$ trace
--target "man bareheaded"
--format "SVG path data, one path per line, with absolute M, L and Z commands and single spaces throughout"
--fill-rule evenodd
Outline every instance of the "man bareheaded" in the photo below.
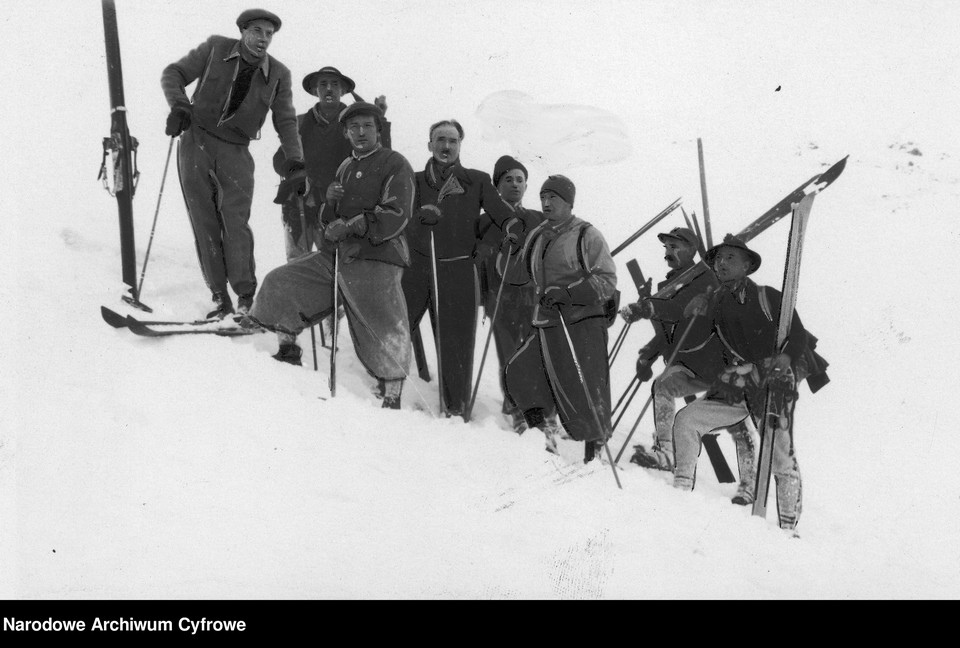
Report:
M 445 120 L 432 125 L 429 134 L 428 149 L 438 164 L 442 167 L 455 163 L 459 158 L 460 148 L 464 135 L 464 131 L 461 125 L 455 120 Z

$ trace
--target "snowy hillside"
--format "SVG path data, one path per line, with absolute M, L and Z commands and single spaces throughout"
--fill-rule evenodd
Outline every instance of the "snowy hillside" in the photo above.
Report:
M 960 17 L 953 5 L 874 5 L 869 19 L 830 3 L 756 3 L 747 16 L 729 16 L 730 6 L 605 2 L 566 2 L 520 2 L 510 20 L 467 2 L 363 3 L 323 9 L 323 21 L 344 25 L 339 52 L 316 34 L 320 18 L 313 2 L 276 3 L 285 22 L 269 51 L 293 70 L 298 112 L 312 104 L 297 82 L 305 73 L 333 64 L 357 80 L 361 95 L 387 95 L 395 148 L 422 169 L 429 123 L 454 116 L 465 125 L 464 164 L 489 171 L 498 156 L 539 142 L 543 158 L 530 160 L 530 207 L 546 174 L 561 171 L 578 183 L 576 213 L 595 224 L 613 247 L 677 197 L 701 214 L 696 138 L 703 137 L 714 238 L 740 229 L 800 183 L 849 153 L 846 171 L 814 204 L 797 308 L 830 364 L 831 384 L 814 397 L 803 386 L 797 410 L 797 448 L 805 489 L 799 541 L 729 502 L 736 486 L 718 484 L 705 463 L 694 494 L 676 492 L 665 477 L 623 461 L 619 491 L 608 466 L 575 473 L 582 445 L 562 443 L 563 461 L 551 460 L 535 431 L 517 437 L 500 416 L 495 356 L 487 359 L 473 422 L 437 418 L 436 382 L 408 381 L 401 412 L 383 412 L 345 335 L 338 358 L 338 395 L 329 396 L 324 349 L 319 373 L 274 362 L 275 337 L 143 339 L 102 323 L 101 304 L 122 312 L 116 204 L 95 181 L 109 116 L 99 3 L 45 2 L 60 7 L 43 26 L 27 19 L 38 3 L 20 3 L 11 15 L 33 31 L 14 40 L 77 32 L 79 40 L 52 38 L 40 59 L 26 59 L 27 44 L 13 48 L 34 73 L 24 98 L 3 97 L 7 132 L 0 253 L 9 271 L 0 291 L 6 310 L 0 342 L 0 598 L 17 598 L 867 598 L 960 597 L 960 482 L 955 475 L 960 442 L 947 405 L 957 388 L 955 251 L 960 240 L 960 135 L 947 110 L 956 104 L 956 63 L 947 26 Z M 211 33 L 234 34 L 233 21 L 246 2 L 117 2 L 131 133 L 139 138 L 141 179 L 135 203 L 138 262 L 146 250 L 167 149 L 159 71 Z M 193 318 L 209 310 L 173 163 L 169 172 L 142 296 L 160 318 Z M 284 261 L 279 209 L 271 202 L 276 179 L 268 162 L 278 142 L 269 126 L 251 147 L 258 166 L 253 219 L 259 277 Z M 632 257 L 657 281 L 666 269 L 652 232 L 617 257 L 624 299 L 636 297 L 624 265 Z M 757 281 L 779 286 L 788 226 L 782 222 L 754 241 L 764 260 Z M 614 399 L 630 381 L 634 353 L 652 331 L 637 325 L 613 371 Z M 354 11 L 378 16 L 390 54 L 361 48 Z M 527 129 L 496 128 L 495 103 L 525 94 Z M 642 403 L 637 399 L 610 445 L 616 453 Z M 435 33 L 437 17 L 460 27 L 455 46 Z M 895 27 L 900 35 L 895 56 L 875 36 Z M 631 443 L 649 442 L 653 423 L 646 417 Z M 541 130 L 547 116 L 564 132 L 551 139 Z M 733 465 L 733 446 L 725 435 L 720 444 Z M 682 224 L 678 213 L 662 229 Z

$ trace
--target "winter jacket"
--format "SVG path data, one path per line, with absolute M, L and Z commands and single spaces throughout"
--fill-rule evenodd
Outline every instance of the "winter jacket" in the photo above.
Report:
M 316 227 L 320 206 L 325 200 L 325 192 L 335 177 L 336 172 L 342 162 L 351 155 L 352 147 L 344 135 L 343 125 L 336 120 L 332 122 L 323 117 L 317 104 L 307 112 L 297 116 L 298 130 L 302 144 L 305 166 L 312 193 L 314 197 L 314 206 L 305 205 L 305 214 L 308 225 Z M 284 222 L 299 227 L 299 210 L 296 200 L 292 199 L 283 205 Z M 273 156 L 273 165 L 276 172 L 282 176 L 286 157 L 281 146 Z M 381 145 L 388 150 L 391 146 L 391 123 L 383 119 L 383 129 L 381 133 Z M 341 103 L 337 114 L 347 107 Z
M 354 152 L 342 163 L 336 173 L 336 178 L 344 187 L 344 197 L 335 203 L 324 203 L 321 212 L 321 220 L 326 223 L 338 217 L 348 221 L 362 213 L 366 222 L 366 232 L 360 236 L 349 236 L 340 243 L 341 259 L 345 262 L 352 258 L 376 260 L 405 267 L 409 266 L 410 258 L 405 232 L 413 208 L 414 186 L 414 171 L 402 154 L 380 146 L 375 151 L 359 156 Z
M 231 94 L 239 67 L 241 44 L 239 40 L 220 36 L 212 36 L 178 61 L 166 67 L 162 73 L 161 84 L 167 101 L 171 108 L 178 104 L 188 103 L 185 87 L 198 80 L 192 99 L 192 127 L 197 127 L 227 142 L 244 145 L 258 138 L 268 110 L 272 111 L 272 119 L 286 159 L 304 159 L 292 98 L 290 70 L 270 55 L 265 56 L 259 66 L 259 72 L 253 75 L 247 95 L 232 115 L 227 114 Z
M 504 233 L 493 224 L 493 217 L 485 211 L 478 222 L 478 230 L 480 241 L 477 247 L 476 259 L 478 266 L 482 292 L 491 292 L 496 293 L 499 288 L 504 269 L 508 270 L 506 286 L 520 286 L 527 283 L 532 291 L 533 287 L 529 282 L 529 276 L 523 269 L 520 260 L 522 246 L 515 246 L 511 252 L 507 246 L 500 250 Z M 529 233 L 543 222 L 543 216 L 541 212 L 517 206 L 513 214 L 523 222 L 523 232 Z
M 706 268 L 668 298 L 651 298 L 649 302 L 654 310 L 650 319 L 656 334 L 639 352 L 639 356 L 651 362 L 661 355 L 666 363 L 679 339 L 690 324 L 691 320 L 683 317 L 683 311 L 692 298 L 716 287 L 718 283 L 713 272 Z M 700 317 L 694 322 L 684 341 L 683 347 L 677 354 L 675 361 L 693 371 L 698 376 L 710 381 L 723 369 L 722 349 L 718 339 L 711 335 L 712 325 L 708 318 Z M 658 292 L 693 265 L 670 271 L 665 279 L 657 285 Z
M 512 207 L 501 198 L 488 174 L 478 170 L 464 168 L 458 160 L 448 171 L 447 179 L 443 179 L 432 158 L 427 164 L 424 171 L 416 173 L 416 199 L 415 204 L 418 209 L 426 205 L 436 205 L 442 213 L 439 222 L 431 226 L 421 223 L 417 216 L 411 221 L 407 234 L 414 251 L 424 256 L 430 257 L 430 235 L 433 231 L 438 260 L 469 258 L 474 255 L 480 235 L 479 224 L 481 209 L 486 210 L 497 227 L 502 227 L 505 222 L 515 215 Z
M 555 228 L 547 220 L 529 233 L 525 241 L 522 254 L 522 266 L 537 289 L 533 321 L 534 327 L 551 327 L 560 324 L 560 311 L 569 325 L 591 317 L 606 317 L 607 303 L 613 297 L 616 290 L 616 268 L 605 240 L 598 230 L 585 221 L 574 216 Z M 552 287 L 564 288 L 569 292 L 571 301 L 558 309 L 544 307 L 539 303 L 547 289 Z

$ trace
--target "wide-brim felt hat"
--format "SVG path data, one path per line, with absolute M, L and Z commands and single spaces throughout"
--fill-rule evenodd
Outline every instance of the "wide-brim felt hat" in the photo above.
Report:
M 330 66 L 326 66 L 318 70 L 307 75 L 303 78 L 302 85 L 306 92 L 313 95 L 313 88 L 320 76 L 326 75 L 338 77 L 340 80 L 343 94 L 351 93 L 355 88 L 355 82 L 351 79 L 340 72 L 337 68 Z
M 281 30 L 282 21 L 276 14 L 262 9 L 249 9 L 242 12 L 238 17 L 236 21 L 238 28 L 242 31 L 252 21 L 260 19 L 266 20 L 272 23 L 277 31 Z
M 752 274 L 760 267 L 762 259 L 758 253 L 748 248 L 745 243 L 739 238 L 731 234 L 727 234 L 724 238 L 722 242 L 716 245 L 706 252 L 704 260 L 708 266 L 713 267 L 717 255 L 721 247 L 732 247 L 742 250 L 747 254 L 752 265 L 752 267 L 747 274 Z

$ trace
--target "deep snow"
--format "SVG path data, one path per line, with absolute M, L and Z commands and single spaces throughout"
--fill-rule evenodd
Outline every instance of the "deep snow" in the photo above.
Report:
M 714 237 L 740 229 L 806 178 L 850 153 L 845 174 L 814 203 L 797 308 L 831 364 L 832 383 L 815 397 L 801 387 L 796 440 L 805 489 L 799 542 L 728 502 L 735 487 L 718 484 L 704 465 L 694 494 L 675 493 L 666 478 L 623 462 L 619 492 L 608 469 L 562 483 L 582 449 L 564 443 L 565 464 L 549 461 L 536 434 L 513 435 L 500 417 L 494 358 L 488 359 L 472 424 L 436 418 L 436 384 L 410 380 L 401 412 L 382 413 L 347 339 L 339 353 L 338 396 L 330 400 L 325 374 L 274 363 L 272 337 L 146 340 L 103 325 L 100 304 L 122 310 L 115 202 L 94 181 L 110 119 L 99 4 L 46 1 L 7 8 L 15 64 L 4 66 L 3 80 L 25 90 L 2 96 L 6 130 L 0 252 L 9 270 L 0 292 L 6 311 L 0 342 L 0 395 L 0 598 L 606 598 L 703 597 L 819 598 L 956 597 L 960 594 L 960 490 L 954 473 L 960 448 L 947 400 L 956 392 L 956 204 L 959 193 L 956 58 L 951 32 L 959 14 L 953 3 L 789 3 L 523 2 L 506 4 L 357 2 L 343 7 L 289 1 L 272 8 L 286 20 L 270 51 L 292 69 L 298 112 L 311 105 L 298 80 L 308 72 L 332 63 L 354 78 L 366 98 L 386 93 L 396 149 L 422 169 L 428 124 L 453 115 L 465 125 L 464 164 L 490 171 L 497 157 L 536 142 L 542 158 L 525 158 L 531 173 L 528 207 L 546 174 L 561 171 L 579 186 L 576 210 L 615 245 L 679 195 L 688 211 L 701 212 L 695 138 L 703 137 Z M 211 33 L 234 34 L 233 20 L 247 2 L 117 2 L 131 132 L 139 139 L 141 180 L 135 205 L 138 260 L 143 261 L 167 147 L 159 71 Z M 142 298 L 162 317 L 196 317 L 209 307 L 173 167 L 168 177 Z M 251 147 L 258 165 L 253 218 L 260 277 L 284 259 L 270 158 L 278 142 L 269 126 Z M 625 299 L 634 295 L 624 263 L 635 256 L 648 276 L 661 279 L 666 266 L 652 233 L 617 257 Z M 765 259 L 757 280 L 779 286 L 787 226 L 782 222 L 754 242 Z M 481 106 L 520 93 L 528 109 L 527 129 L 498 128 Z M 633 353 L 651 332 L 636 326 L 614 371 L 615 399 L 629 381 Z M 653 425 L 646 419 L 632 443 L 648 441 Z M 626 429 L 619 429 L 610 447 L 620 449 Z

